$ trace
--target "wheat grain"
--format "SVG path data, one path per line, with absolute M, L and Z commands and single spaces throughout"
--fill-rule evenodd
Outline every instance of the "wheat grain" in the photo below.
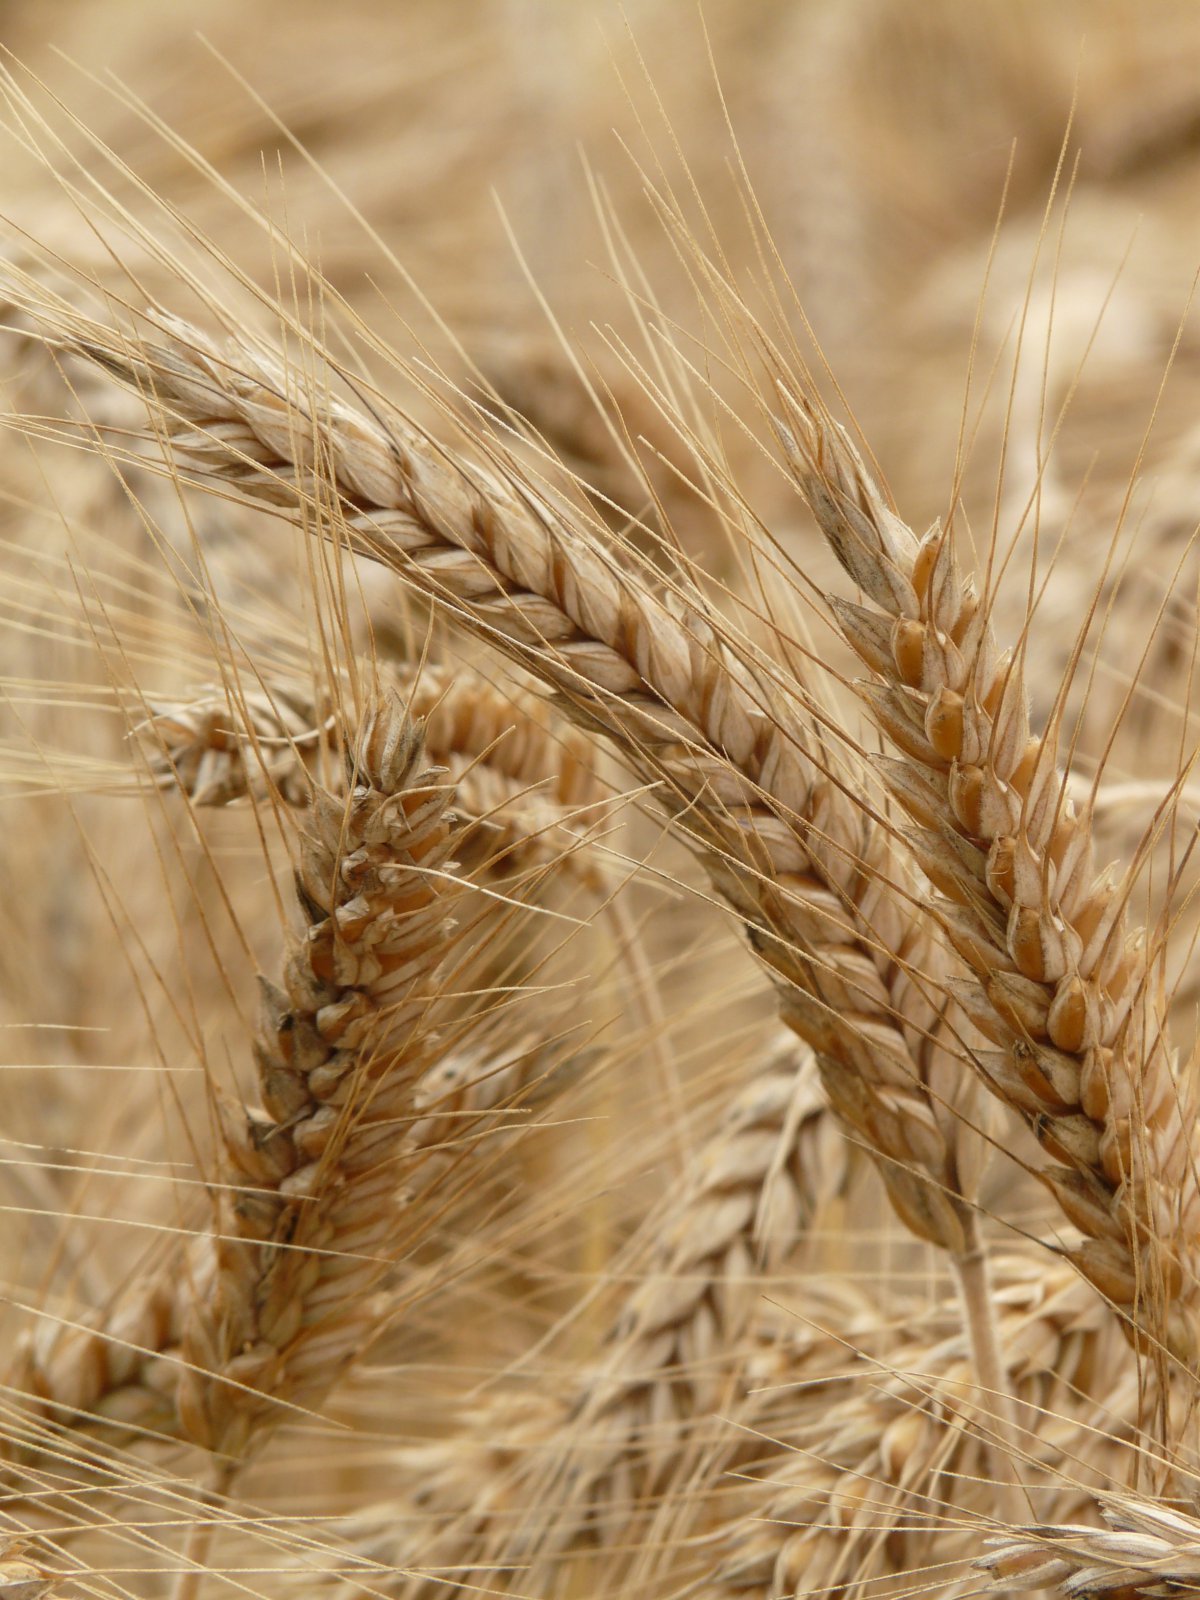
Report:
M 986 1540 L 992 1551 L 975 1564 L 990 1573 L 996 1586 L 1010 1591 L 1054 1588 L 1075 1600 L 1085 1597 L 1157 1597 L 1200 1592 L 1200 1523 L 1185 1513 L 1149 1501 L 1108 1496 L 1099 1506 L 1108 1530 L 1085 1526 L 1038 1526 Z
M 58 1577 L 27 1556 L 16 1541 L 6 1541 L 0 1548 L 0 1600 L 45 1600 L 58 1586 Z

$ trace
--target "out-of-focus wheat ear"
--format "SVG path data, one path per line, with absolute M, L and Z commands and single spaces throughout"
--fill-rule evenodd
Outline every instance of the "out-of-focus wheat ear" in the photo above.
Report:
M 225 1118 L 226 1185 L 219 1192 L 214 1233 L 191 1263 L 182 1326 L 179 1416 L 187 1437 L 226 1456 L 237 1457 L 259 1441 L 284 1404 L 317 1404 L 353 1359 L 371 1327 L 370 1292 L 381 1279 L 399 1232 L 403 1175 L 395 1157 L 411 1112 L 414 1087 L 442 1047 L 432 1024 L 438 1012 L 438 970 L 452 946 L 454 927 L 449 914 L 464 887 L 452 871 L 451 789 L 426 762 L 421 734 L 398 698 L 385 698 L 371 707 L 349 749 L 346 797 L 314 792 L 297 882 L 306 925 L 287 955 L 284 991 L 268 986 L 257 1058 L 262 1110 Z
M 1001 1048 L 979 1059 L 989 1088 L 1024 1117 L 1053 1162 L 1042 1177 L 1086 1242 L 1071 1253 L 1078 1267 L 1118 1309 L 1134 1339 L 1194 1367 L 1200 1364 L 1200 1203 L 1195 1074 L 1178 1075 L 1166 1033 L 1166 1006 L 1159 977 L 1145 962 L 1145 938 L 1125 925 L 1129 885 L 1094 870 L 1089 815 L 1071 802 L 1056 757 L 1054 730 L 1042 737 L 1029 731 L 1022 652 L 1000 652 L 973 586 L 959 567 L 954 530 L 935 527 L 920 540 L 887 508 L 843 430 L 781 382 L 781 438 L 797 484 L 842 564 L 877 608 L 867 626 L 844 604 L 835 609 L 848 639 L 880 677 L 865 700 L 881 729 L 899 746 L 916 776 L 896 781 L 897 765 L 885 762 L 880 773 L 918 824 L 906 841 L 944 901 L 940 922 L 972 974 L 953 991 L 973 1022 Z M 890 621 L 890 656 L 881 650 L 881 615 Z
M 697 1593 L 709 1600 L 815 1593 L 890 1573 L 920 1572 L 927 1562 L 971 1564 L 973 1533 L 960 1542 L 957 1532 L 995 1517 L 998 1485 L 980 1470 L 980 1454 L 988 1460 L 987 1430 L 1001 1421 L 982 1419 L 972 1397 L 972 1367 L 963 1335 L 925 1337 L 885 1350 L 875 1378 L 851 1373 L 799 1430 L 788 1415 L 797 1405 L 785 1375 L 778 1397 L 765 1393 L 757 1413 L 745 1420 L 766 1438 L 794 1445 L 757 1475 L 758 1502 L 728 1525 L 720 1538 L 725 1549 Z M 1021 1454 L 1037 1461 L 1043 1422 L 1069 1397 L 1080 1416 L 1078 1432 L 1060 1443 L 1076 1474 L 1089 1471 L 1089 1454 L 1103 1456 L 1102 1482 L 1113 1467 L 1106 1454 L 1123 1427 L 1134 1437 L 1139 1400 L 1134 1373 L 1116 1388 L 1109 1380 L 1113 1344 L 1120 1341 L 1114 1320 L 1075 1275 L 1062 1266 L 1047 1273 L 1043 1258 L 997 1263 L 996 1309 L 1021 1424 Z
M 45 1316 L 33 1332 L 23 1335 L 5 1372 L 5 1384 L 34 1397 L 47 1420 L 60 1425 L 81 1421 L 169 1433 L 174 1428 L 177 1364 L 156 1358 L 177 1345 L 179 1334 L 177 1286 L 169 1270 L 161 1277 L 122 1288 L 109 1311 L 95 1309 L 65 1324 Z
M 1010 1592 L 1055 1589 L 1072 1600 L 1109 1600 L 1113 1597 L 1159 1597 L 1200 1592 L 1200 1521 L 1180 1511 L 1148 1501 L 1113 1496 L 1102 1499 L 1098 1507 L 1107 1527 L 1035 1525 L 984 1540 L 990 1552 L 974 1564 L 991 1576 L 996 1587 Z
M 812 1278 L 805 1295 L 811 1319 L 780 1340 L 778 1326 L 764 1333 L 760 1349 L 750 1328 L 741 1347 L 742 1367 L 725 1396 L 733 1412 L 694 1419 L 701 1426 L 689 1442 L 677 1438 L 677 1466 L 692 1464 L 697 1452 L 707 1465 L 701 1493 L 683 1495 L 671 1481 L 632 1505 L 613 1505 L 606 1494 L 646 1486 L 617 1475 L 579 1480 L 591 1484 L 592 1494 L 576 1492 L 567 1476 L 563 1503 L 564 1431 L 571 1426 L 572 1403 L 524 1384 L 516 1395 L 501 1390 L 474 1406 L 466 1428 L 403 1452 L 411 1488 L 399 1505 L 380 1506 L 349 1522 L 342 1531 L 347 1544 L 389 1571 L 376 1580 L 381 1592 L 408 1600 L 435 1600 L 451 1577 L 465 1585 L 500 1584 L 502 1574 L 523 1594 L 557 1593 L 600 1565 L 607 1580 L 638 1552 L 642 1539 L 659 1540 L 663 1525 L 711 1528 L 710 1494 L 720 1502 L 727 1492 L 724 1473 L 760 1454 L 760 1411 L 748 1387 L 765 1381 L 794 1385 L 802 1403 L 810 1388 L 823 1410 L 831 1386 L 844 1377 L 848 1339 L 892 1331 L 878 1304 L 843 1281 L 824 1275 Z M 744 1514 L 749 1522 L 757 1508 L 743 1499 Z M 348 1583 L 341 1592 L 347 1599 L 359 1586 Z M 603 1451 L 603 1435 L 590 1442 Z
M 637 1280 L 618 1312 L 599 1361 L 587 1373 L 527 1487 L 530 1505 L 553 1507 L 538 1542 L 541 1550 L 565 1548 L 585 1530 L 605 1549 L 622 1546 L 630 1519 L 678 1473 L 690 1438 L 712 1420 L 742 1354 L 744 1334 L 765 1290 L 765 1276 L 786 1260 L 803 1263 L 806 1234 L 845 1187 L 850 1169 L 848 1145 L 828 1110 L 812 1052 L 784 1033 L 763 1070 L 735 1096 L 717 1132 L 696 1153 L 657 1214 L 648 1219 L 649 1252 L 630 1263 Z M 532 1541 L 532 1526 L 526 1529 L 524 1551 Z
M 133 729 L 144 745 L 150 774 L 159 789 L 180 791 L 197 807 L 220 807 L 249 796 L 259 798 L 275 793 L 287 806 L 306 806 L 312 792 L 312 768 L 323 747 L 341 752 L 341 721 L 332 709 L 323 715 L 304 686 L 272 682 L 268 689 L 250 688 L 236 694 L 215 688 L 175 704 L 152 704 L 150 717 Z

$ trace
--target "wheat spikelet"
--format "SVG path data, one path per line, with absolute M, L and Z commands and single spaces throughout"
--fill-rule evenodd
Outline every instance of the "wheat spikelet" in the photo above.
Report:
M 979 1057 L 986 1080 L 1005 1101 L 1021 1112 L 1056 1165 L 1043 1175 L 1068 1216 L 1087 1237 L 1073 1259 L 1129 1321 L 1190 1366 L 1200 1361 L 1200 1285 L 1195 1258 L 1200 1215 L 1191 1091 L 1174 1077 L 1160 987 L 1124 917 L 1130 887 L 1095 873 L 1087 811 L 1077 814 L 1055 761 L 1055 738 L 1030 735 L 1020 655 L 1000 655 L 978 597 L 958 568 L 953 530 L 935 527 L 920 541 L 885 505 L 845 436 L 780 385 L 788 417 L 782 435 L 800 487 L 843 565 L 873 604 L 867 608 L 831 602 L 846 637 L 883 682 L 864 690 L 867 706 L 904 758 L 880 763 L 880 772 L 919 826 L 906 837 L 942 896 L 938 916 L 975 977 L 953 989 L 974 1022 L 1002 1048 Z
M 0 1546 L 0 1600 L 44 1600 L 58 1587 L 59 1579 L 27 1555 L 18 1542 L 5 1540 Z
M 1075 1600 L 1085 1597 L 1159 1597 L 1200 1592 L 1200 1522 L 1188 1514 L 1148 1501 L 1108 1496 L 1099 1506 L 1108 1529 L 1083 1526 L 1037 1526 L 986 1540 L 992 1550 L 975 1564 L 992 1575 L 996 1587 L 1011 1591 L 1054 1588 Z

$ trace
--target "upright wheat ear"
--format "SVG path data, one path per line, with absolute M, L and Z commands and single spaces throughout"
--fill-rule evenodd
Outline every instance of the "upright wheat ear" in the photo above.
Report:
M 310 1406 L 328 1392 L 370 1327 L 369 1291 L 382 1277 L 396 1237 L 403 1175 L 396 1161 L 418 1080 L 436 1055 L 437 971 L 452 943 L 448 912 L 463 887 L 448 870 L 453 842 L 448 812 L 453 793 L 425 763 L 422 737 L 400 701 L 391 698 L 369 713 L 353 746 L 346 800 L 315 792 L 297 882 L 308 923 L 288 956 L 284 991 L 265 987 L 265 1019 L 257 1054 L 263 1109 L 225 1117 L 226 1185 L 219 1193 L 217 1222 L 205 1259 L 194 1266 L 183 1327 L 179 1417 L 190 1438 L 227 1456 L 241 1454 L 285 1401 Z
M 975 978 L 954 984 L 955 998 L 999 1049 L 976 1058 L 993 1092 L 1020 1111 L 1056 1165 L 1042 1174 L 1068 1216 L 1088 1237 L 1074 1261 L 1140 1332 L 1192 1367 L 1200 1363 L 1200 1202 L 1195 1078 L 1177 1080 L 1165 1031 L 1165 1003 L 1139 937 L 1124 926 L 1129 887 L 1094 871 L 1088 814 L 1075 811 L 1056 761 L 1055 735 L 1030 736 L 1021 652 L 1000 654 L 973 585 L 959 572 L 953 531 L 935 527 L 920 541 L 884 504 L 844 432 L 780 385 L 787 420 L 779 428 L 797 483 L 842 564 L 872 603 L 866 607 L 830 600 L 847 640 L 877 676 L 862 692 L 872 715 L 904 755 L 877 763 L 883 778 L 918 825 L 906 839 L 940 895 L 937 916 Z

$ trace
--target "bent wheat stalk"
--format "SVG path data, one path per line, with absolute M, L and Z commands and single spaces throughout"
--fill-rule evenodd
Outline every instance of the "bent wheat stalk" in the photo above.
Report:
M 1000 654 L 974 586 L 960 572 L 953 529 L 936 526 L 920 540 L 889 510 L 843 431 L 780 383 L 786 419 L 779 429 L 797 484 L 839 559 L 871 604 L 829 601 L 846 638 L 877 676 L 862 692 L 869 711 L 903 756 L 877 762 L 881 777 L 918 825 L 905 837 L 942 897 L 935 906 L 942 926 L 975 976 L 952 990 L 975 1023 L 1000 1049 L 975 1056 L 988 1086 L 1025 1119 L 1054 1163 L 1041 1174 L 1068 1217 L 1086 1236 L 1072 1260 L 1121 1312 L 1131 1336 L 1193 1368 L 1200 1365 L 1200 1204 L 1196 1074 L 1178 1078 L 1166 1032 L 1166 1004 L 1140 935 L 1127 930 L 1124 913 L 1132 885 L 1095 872 L 1088 810 L 1076 811 L 1056 760 L 1056 733 L 1030 734 L 1021 652 Z

